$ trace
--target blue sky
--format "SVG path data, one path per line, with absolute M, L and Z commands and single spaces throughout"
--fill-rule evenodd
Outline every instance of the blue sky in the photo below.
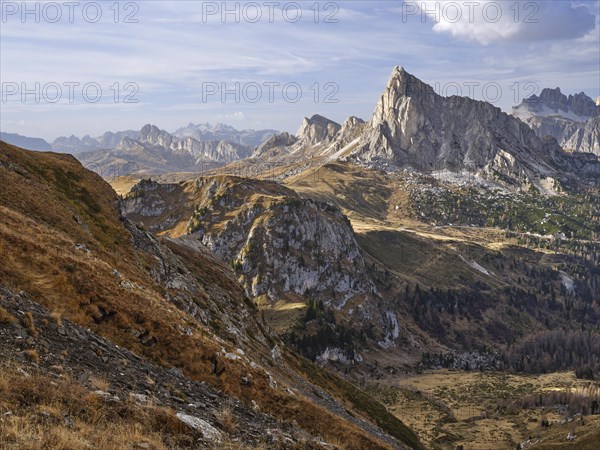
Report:
M 368 120 L 394 66 L 399 65 L 436 88 L 439 94 L 461 94 L 488 100 L 507 111 L 522 99 L 544 87 L 559 87 L 567 94 L 583 91 L 594 98 L 600 96 L 600 34 L 598 1 L 424 1 L 273 2 L 235 2 L 159 1 L 117 2 L 80 2 L 70 9 L 61 2 L 27 3 L 31 12 L 23 16 L 22 3 L 1 1 L 0 40 L 0 77 L 2 84 L 0 130 L 51 139 L 61 135 L 98 135 L 107 130 L 138 129 L 148 122 L 171 131 L 190 122 L 228 123 L 238 128 L 272 128 L 295 132 L 303 117 L 318 113 L 341 122 L 352 114 Z M 82 86 L 87 85 L 88 98 L 98 102 L 85 101 Z M 223 99 L 219 92 L 223 86 L 231 92 Z M 68 83 L 72 83 L 73 101 L 69 99 Z M 138 103 L 125 103 L 127 93 Z M 33 93 L 21 96 L 24 87 Z

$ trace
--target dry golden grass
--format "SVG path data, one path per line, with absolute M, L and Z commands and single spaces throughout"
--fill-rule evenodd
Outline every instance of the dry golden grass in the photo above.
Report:
M 587 420 L 583 426 L 578 426 L 575 431 L 576 437 L 574 441 L 567 442 L 566 437 L 569 432 L 573 431 L 570 424 L 561 425 L 547 431 L 546 435 L 536 443 L 527 449 L 534 450 L 567 450 L 571 449 L 576 450 L 598 450 L 600 447 L 600 420 Z
M 469 449 L 487 450 L 493 448 L 510 450 L 530 436 L 546 436 L 553 428 L 543 429 L 539 422 L 544 415 L 551 421 L 560 421 L 562 417 L 550 411 L 540 409 L 522 409 L 519 402 L 528 395 L 535 396 L 548 390 L 571 391 L 585 391 L 590 381 L 576 379 L 573 373 L 566 372 L 545 374 L 537 376 L 487 372 L 471 372 L 440 370 L 406 378 L 385 380 L 377 387 L 372 387 L 372 392 L 385 403 L 389 410 L 415 430 L 428 447 L 453 450 L 460 444 Z M 598 424 L 599 420 L 589 417 L 584 420 Z
M 10 314 L 7 310 L 0 306 L 0 324 L 10 324 L 16 322 L 16 318 Z
M 21 321 L 22 325 L 28 330 L 31 335 L 36 336 L 40 333 L 37 329 L 32 315 L 31 312 L 28 312 L 22 316 Z
M 50 317 L 55 324 L 59 326 L 63 325 L 62 324 L 62 317 L 64 313 L 61 311 L 53 311 L 50 315 Z
M 217 414 L 217 418 L 220 424 L 224 430 L 231 434 L 237 432 L 238 424 L 236 418 L 234 417 L 232 404 L 226 402 L 220 409 Z
M 107 404 L 99 397 L 91 394 L 79 385 L 69 381 L 57 381 L 35 374 L 26 378 L 10 369 L 2 368 L 0 372 L 0 411 L 5 413 L 0 421 L 0 449 L 74 449 L 93 448 L 105 450 L 135 448 L 136 444 L 146 442 L 151 449 L 161 449 L 187 447 L 195 441 L 187 427 L 175 416 L 175 412 L 167 408 L 147 407 L 125 403 L 118 405 Z M 47 389 L 52 381 L 54 389 Z
M 38 351 L 35 349 L 28 349 L 23 351 L 23 353 L 29 360 L 30 361 L 35 363 L 39 363 L 40 357 Z
M 109 391 L 110 387 L 110 383 L 106 377 L 98 376 L 94 376 L 90 377 L 90 382 L 93 387 L 99 390 L 105 391 L 105 392 Z
M 140 181 L 140 179 L 133 176 L 122 176 L 114 179 L 110 180 L 110 184 L 117 194 L 121 195 L 125 195 L 130 191 L 132 187 Z
M 133 248 L 131 236 L 120 221 L 116 193 L 95 174 L 86 171 L 72 156 L 24 151 L 0 142 L 0 161 L 4 167 L 18 167 L 14 170 L 0 169 L 4 182 L 0 184 L 0 243 L 3 259 L 0 269 L 0 283 L 16 291 L 25 290 L 33 300 L 42 304 L 51 311 L 60 311 L 61 317 L 87 328 L 113 342 L 165 367 L 178 367 L 190 378 L 203 381 L 226 394 L 247 402 L 255 400 L 262 411 L 289 422 L 296 420 L 305 430 L 328 439 L 346 439 L 352 448 L 388 448 L 384 444 L 354 425 L 307 399 L 270 387 L 267 375 L 261 370 L 248 367 L 239 362 L 219 359 L 224 370 L 219 374 L 213 373 L 212 362 L 223 346 L 213 337 L 220 331 L 202 326 L 165 299 L 167 290 L 154 281 L 149 272 L 156 264 L 155 257 Z M 109 419 L 112 413 L 102 408 L 82 408 L 77 417 L 86 417 L 95 424 L 88 429 L 85 421 L 80 426 L 82 432 L 64 431 L 49 448 L 69 448 L 70 443 L 60 443 L 59 439 L 89 439 L 99 448 L 127 448 L 128 444 L 114 441 L 113 435 L 137 439 L 137 429 L 129 423 L 117 433 Z M 239 308 L 243 290 L 232 275 L 223 271 L 211 260 L 170 243 L 196 277 L 211 287 L 218 286 L 220 302 L 226 302 L 229 308 Z M 32 440 L 42 438 L 36 428 L 22 434 L 14 432 L 28 420 L 20 422 L 15 415 L 14 422 L 3 436 L 17 436 L 5 446 L 27 448 L 28 444 L 18 440 L 30 432 Z M 132 331 L 150 330 L 157 339 L 155 345 L 147 346 L 132 336 Z M 124 289 L 114 274 L 114 269 L 132 283 L 143 288 Z M 240 377 L 249 375 L 253 378 L 252 386 L 241 386 Z M 256 352 L 268 355 L 268 349 L 256 344 Z M 192 336 L 180 332 L 192 323 Z M 90 253 L 76 249 L 74 244 L 84 244 Z M 26 327 L 36 330 L 32 319 Z M 152 436 L 150 431 L 144 431 L 143 436 Z M 156 448 L 163 444 L 156 440 Z

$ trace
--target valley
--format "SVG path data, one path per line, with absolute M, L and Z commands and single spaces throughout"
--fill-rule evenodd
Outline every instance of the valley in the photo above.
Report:
M 429 448 L 454 449 L 462 445 L 464 449 L 516 448 L 519 443 L 524 448 L 555 448 L 551 443 L 565 438 L 571 430 L 582 442 L 572 446 L 566 445 L 557 448 L 596 448 L 600 423 L 597 416 L 587 416 L 570 420 L 570 415 L 566 410 L 554 405 L 541 406 L 539 401 L 553 394 L 570 392 L 576 395 L 580 395 L 589 402 L 596 397 L 598 387 L 588 381 L 576 379 L 573 373 L 561 372 L 532 376 L 492 372 L 468 372 L 440 370 L 425 372 L 415 376 L 382 380 L 368 389 L 375 397 L 383 402 L 395 415 L 403 420 L 416 431 Z M 542 425 L 542 421 L 548 421 L 548 425 Z
M 461 97 L 439 97 L 428 85 L 398 66 L 394 68 L 369 122 L 350 116 L 342 125 L 318 114 L 302 119 L 297 135 L 191 124 L 172 134 L 153 125 L 85 140 L 94 149 L 77 155 L 23 150 L 2 142 L 0 157 L 0 334 L 4 344 L 0 380 L 0 446 L 11 448 L 80 448 L 96 441 L 98 448 L 205 448 L 426 449 L 596 448 L 600 438 L 600 163 L 594 155 L 583 159 L 488 103 Z M 83 143 L 77 138 L 58 141 L 66 150 Z M 134 163 L 138 170 L 123 172 L 106 169 Z M 48 395 L 41 386 L 53 382 L 60 394 Z M 113 149 L 95 148 L 110 140 Z

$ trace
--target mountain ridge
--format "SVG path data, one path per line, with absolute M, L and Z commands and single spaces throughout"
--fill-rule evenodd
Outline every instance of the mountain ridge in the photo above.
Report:
M 540 137 L 551 136 L 566 150 L 570 151 L 590 153 L 600 157 L 600 103 L 594 101 L 588 96 L 582 92 L 568 97 L 561 93 L 560 88 L 554 89 L 544 89 L 540 96 L 532 96 L 513 108 L 512 114 L 527 123 Z

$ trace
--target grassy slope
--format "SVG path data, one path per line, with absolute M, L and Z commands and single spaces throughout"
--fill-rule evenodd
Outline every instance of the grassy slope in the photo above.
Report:
M 212 372 L 211 360 L 220 349 L 213 333 L 220 333 L 218 328 L 206 328 L 164 299 L 168 289 L 157 284 L 148 273 L 157 263 L 151 256 L 133 248 L 130 235 L 120 222 L 115 192 L 96 175 L 86 170 L 71 156 L 48 153 L 27 152 L 0 142 L 0 206 L 1 210 L 0 233 L 0 282 L 15 290 L 25 290 L 37 301 L 56 313 L 92 330 L 110 340 L 162 365 L 180 367 L 190 378 L 203 380 L 228 394 L 247 400 L 255 399 L 262 409 L 285 421 L 297 421 L 304 429 L 328 439 L 340 439 L 354 448 L 386 448 L 385 444 L 307 399 L 270 388 L 268 379 L 264 373 L 234 362 L 224 361 L 226 369 L 219 377 Z M 174 244 L 168 244 L 188 267 L 205 290 L 198 289 L 196 301 L 205 306 L 222 301 L 223 314 L 235 312 L 253 315 L 249 305 L 243 306 L 241 290 L 229 272 L 207 257 Z M 147 331 L 157 338 L 156 345 L 149 347 L 131 335 L 136 332 Z M 254 382 L 251 388 L 242 388 L 239 381 L 242 374 L 252 374 Z M 266 350 L 255 342 L 257 359 L 263 357 Z M 385 414 L 380 406 L 381 410 L 370 420 L 380 423 Z M 179 329 L 192 326 L 192 336 L 183 335 Z M 121 280 L 129 281 L 135 288 L 123 288 Z M 77 249 L 74 244 L 84 244 L 89 251 Z M 275 366 L 269 369 L 276 373 L 279 369 Z M 104 317 L 103 310 L 110 313 L 108 318 Z

